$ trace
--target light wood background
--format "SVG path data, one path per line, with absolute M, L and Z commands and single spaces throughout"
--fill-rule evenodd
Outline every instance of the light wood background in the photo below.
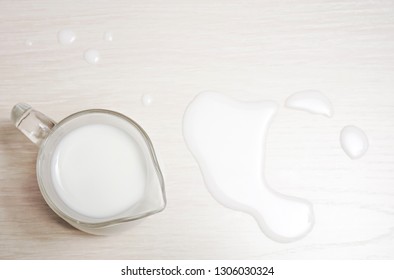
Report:
M 8 259 L 250 259 L 393 259 L 394 253 L 394 2 L 358 0 L 348 1 L 231 1 L 227 0 L 169 1 L 148 0 L 144 1 L 24 1 L 2 0 L 0 7 L 0 258 Z M 159 156 L 166 180 L 168 206 L 165 211 L 146 219 L 132 230 L 118 236 L 100 237 L 88 235 L 73 229 L 49 210 L 39 192 L 35 176 L 36 147 L 14 128 L 9 120 L 9 113 L 14 103 L 26 102 L 58 121 L 76 111 L 89 108 L 106 108 L 122 112 L 139 122 L 151 136 Z M 282 104 L 289 94 L 302 89 L 317 89 L 323 91 L 334 103 L 335 116 L 331 119 L 281 107 L 268 135 L 266 176 L 272 188 L 287 194 L 306 198 L 315 204 L 316 226 L 307 237 L 295 243 L 281 244 L 267 239 L 250 216 L 224 208 L 211 197 L 204 186 L 199 168 L 183 142 L 181 126 L 184 109 L 196 94 L 205 90 L 213 90 L 246 100 L 268 99 Z M 365 129 L 370 141 L 370 149 L 364 158 L 353 162 L 341 150 L 338 139 L 340 130 L 349 123 Z M 76 31 L 77 39 L 71 46 L 59 45 L 55 34 L 64 27 Z M 101 61 L 96 67 L 83 61 L 83 51 L 94 47 L 101 52 Z M 149 108 L 141 104 L 142 94 L 151 94 L 155 100 Z M 113 43 L 103 41 L 104 31 L 113 31 Z M 32 40 L 32 47 L 25 46 L 25 40 Z

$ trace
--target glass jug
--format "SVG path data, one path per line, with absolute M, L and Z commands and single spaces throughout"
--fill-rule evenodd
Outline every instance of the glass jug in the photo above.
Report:
M 39 147 L 36 166 L 37 178 L 40 190 L 45 200 L 52 210 L 74 227 L 92 234 L 109 234 L 121 231 L 130 227 L 138 220 L 161 211 L 165 208 L 166 201 L 163 177 L 151 141 L 145 131 L 133 120 L 117 112 L 101 109 L 88 110 L 75 113 L 57 123 L 43 114 L 35 110 L 27 104 L 19 103 L 12 108 L 11 119 L 17 128 Z

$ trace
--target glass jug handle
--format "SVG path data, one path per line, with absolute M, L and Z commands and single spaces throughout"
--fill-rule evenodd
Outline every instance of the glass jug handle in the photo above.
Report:
M 11 119 L 15 126 L 27 137 L 35 144 L 39 147 L 43 141 L 44 141 L 52 129 L 57 123 L 42 113 L 33 109 L 30 105 L 23 103 L 17 103 L 13 108 L 11 112 Z

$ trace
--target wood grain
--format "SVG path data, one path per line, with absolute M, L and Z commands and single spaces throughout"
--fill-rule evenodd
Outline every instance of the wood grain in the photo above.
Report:
M 162 1 L 17 1 L 3 0 L 0 4 L 0 259 L 197 259 L 394 259 L 394 29 L 394 1 L 249 1 L 182 1 L 178 0 Z M 35 177 L 35 159 L 38 149 L 13 127 L 9 120 L 9 113 L 14 103 L 26 102 L 58 121 L 76 111 L 89 108 L 106 108 L 122 112 L 139 122 L 149 133 L 159 155 L 166 181 L 168 206 L 165 211 L 149 218 L 131 230 L 119 236 L 101 237 L 91 236 L 73 229 L 49 210 L 40 194 Z M 186 106 L 198 92 L 205 90 L 215 90 L 245 100 L 268 99 L 282 104 L 288 95 L 296 91 L 310 88 L 321 90 L 331 99 L 335 109 L 334 117 L 329 119 L 281 107 L 268 135 L 266 176 L 272 188 L 284 193 L 309 199 L 315 204 L 316 222 L 314 230 L 304 239 L 294 243 L 284 244 L 276 243 L 263 236 L 252 217 L 224 208 L 211 197 L 205 188 L 198 168 L 182 139 L 182 116 Z M 357 161 L 349 160 L 341 149 L 338 141 L 341 128 L 349 123 L 363 128 L 369 137 L 371 146 L 365 157 Z M 56 33 L 64 27 L 76 31 L 77 39 L 70 47 L 57 44 Z M 101 62 L 95 67 L 83 61 L 83 52 L 89 48 L 97 48 L 101 54 Z M 142 94 L 151 94 L 155 100 L 149 108 L 141 105 Z M 113 31 L 114 41 L 110 43 L 103 40 L 104 31 Z M 32 40 L 32 47 L 25 46 L 26 40 Z

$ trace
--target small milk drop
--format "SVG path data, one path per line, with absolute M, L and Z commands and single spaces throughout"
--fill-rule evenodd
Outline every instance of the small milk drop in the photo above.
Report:
M 104 41 L 111 42 L 113 41 L 113 36 L 112 32 L 105 32 L 104 35 Z
M 319 91 L 315 90 L 306 90 L 297 92 L 290 96 L 286 101 L 286 107 L 293 109 L 306 111 L 313 114 L 318 114 L 323 115 L 329 117 L 333 117 L 333 107 L 329 99 L 324 94 Z
M 350 125 L 343 128 L 340 135 L 340 141 L 342 148 L 347 155 L 352 159 L 358 159 L 362 157 L 367 151 L 369 147 L 369 142 L 367 136 L 364 131 L 359 128 L 355 126 Z
M 153 97 L 149 94 L 144 94 L 142 97 L 142 104 L 145 106 L 149 106 L 151 105 L 153 101 Z
M 26 39 L 25 44 L 27 47 L 31 47 L 33 44 L 34 43 L 30 40 L 27 40 Z
M 84 54 L 84 59 L 90 64 L 97 64 L 99 62 L 100 58 L 100 54 L 98 50 L 94 49 L 88 49 L 90 50 L 86 50 Z
M 57 35 L 58 35 L 58 42 L 63 45 L 67 45 L 71 44 L 75 41 L 76 37 L 75 33 L 72 30 L 68 29 L 64 29 L 60 31 L 59 31 Z

